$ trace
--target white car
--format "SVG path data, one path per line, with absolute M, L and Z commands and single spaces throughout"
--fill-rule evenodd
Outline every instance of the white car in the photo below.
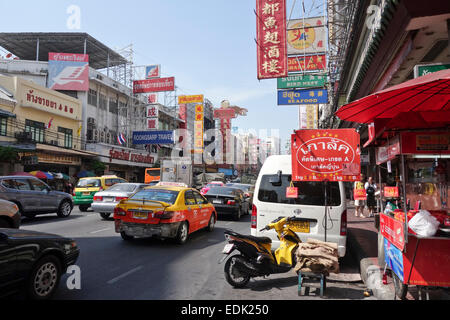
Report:
M 91 207 L 93 211 L 99 213 L 103 219 L 108 219 L 114 212 L 115 207 L 119 204 L 121 200 L 127 199 L 134 194 L 139 191 L 150 186 L 146 184 L 134 183 L 119 183 L 102 192 L 97 192 L 94 197 Z
M 294 216 L 303 219 L 294 230 L 304 243 L 309 239 L 325 240 L 326 234 L 326 242 L 337 243 L 339 257 L 344 257 L 346 253 L 347 223 L 347 208 L 345 191 L 343 182 L 329 182 L 328 199 L 329 206 L 326 214 L 324 196 L 324 182 L 295 182 L 294 186 L 298 188 L 298 197 L 293 199 L 286 197 L 287 188 L 291 186 L 292 164 L 290 155 L 284 156 L 274 156 L 267 158 L 261 170 L 255 188 L 251 224 L 251 236 L 272 238 L 273 247 L 278 248 L 280 243 L 275 231 L 259 231 L 272 221 L 280 217 L 290 217 Z

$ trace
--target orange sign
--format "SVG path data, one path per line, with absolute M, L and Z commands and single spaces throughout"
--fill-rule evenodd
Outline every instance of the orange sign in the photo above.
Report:
M 178 99 L 178 104 L 186 104 L 203 103 L 204 101 L 204 95 L 193 95 L 189 96 L 179 96 Z
M 387 198 L 398 198 L 399 196 L 399 188 L 397 187 L 385 187 L 384 190 L 384 196 Z

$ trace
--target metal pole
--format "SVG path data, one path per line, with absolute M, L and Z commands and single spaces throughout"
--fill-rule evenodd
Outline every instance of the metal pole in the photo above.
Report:
M 408 242 L 408 222 L 407 215 L 406 202 L 407 204 L 406 195 L 406 185 L 405 166 L 405 157 L 402 153 L 401 158 L 401 171 L 403 195 L 403 204 L 405 216 L 404 230 L 405 240 L 405 244 L 409 243 Z
M 36 61 L 39 61 L 39 52 L 40 44 L 40 40 L 41 39 L 37 38 L 36 54 Z
M 84 54 L 88 53 L 87 52 L 87 40 L 85 37 L 84 44 Z

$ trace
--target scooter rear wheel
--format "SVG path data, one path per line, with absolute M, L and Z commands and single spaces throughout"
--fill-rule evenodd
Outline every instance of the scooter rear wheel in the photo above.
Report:
M 237 268 L 235 263 L 239 263 L 239 260 L 243 260 L 244 258 L 240 256 L 234 256 L 227 260 L 227 261 L 224 268 L 225 276 L 226 281 L 232 286 L 236 288 L 244 288 L 248 283 L 250 279 L 250 275 L 242 274 Z

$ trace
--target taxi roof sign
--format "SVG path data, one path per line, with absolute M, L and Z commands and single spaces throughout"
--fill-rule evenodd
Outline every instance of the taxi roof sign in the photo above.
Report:
M 188 185 L 184 183 L 174 182 L 160 182 L 155 186 L 159 186 L 176 187 L 181 187 L 188 188 Z

